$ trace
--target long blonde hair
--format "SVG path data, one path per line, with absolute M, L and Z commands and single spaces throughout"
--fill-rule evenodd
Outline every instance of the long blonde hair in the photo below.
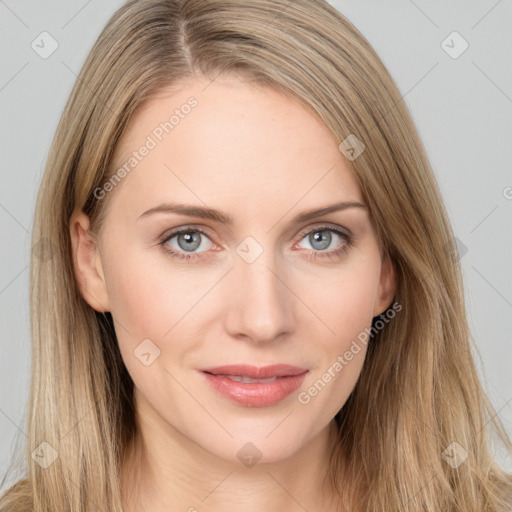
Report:
M 134 435 L 133 384 L 120 355 L 110 314 L 96 312 L 82 298 L 73 273 L 69 223 L 73 211 L 82 210 L 89 215 L 93 231 L 100 227 L 108 199 L 99 201 L 93 192 L 113 174 L 112 155 L 136 110 L 164 87 L 199 76 L 213 80 L 221 74 L 242 77 L 251 83 L 266 85 L 298 99 L 321 118 L 341 144 L 351 134 L 364 143 L 366 150 L 350 162 L 373 218 L 382 247 L 395 266 L 398 282 L 395 299 L 403 308 L 398 316 L 371 339 L 362 372 L 353 393 L 335 418 L 340 430 L 332 454 L 330 475 L 336 488 L 342 489 L 341 470 L 360 491 L 358 509 L 366 511 L 474 512 L 510 510 L 512 479 L 492 458 L 488 430 L 512 453 L 512 445 L 482 390 L 471 354 L 473 342 L 468 328 L 459 262 L 453 252 L 453 235 L 437 184 L 415 126 L 392 78 L 371 45 L 345 17 L 323 0 L 133 0 L 122 6 L 111 18 L 89 54 L 65 108 L 52 145 L 36 205 L 32 244 L 43 244 L 45 257 L 31 256 L 32 368 L 26 446 L 19 459 L 28 464 L 28 471 L 0 499 L 1 512 L 121 511 L 120 470 L 126 447 Z M 452 467 L 443 455 L 447 449 L 468 455 L 458 467 Z M 37 454 L 56 459 L 45 468 L 36 461 Z

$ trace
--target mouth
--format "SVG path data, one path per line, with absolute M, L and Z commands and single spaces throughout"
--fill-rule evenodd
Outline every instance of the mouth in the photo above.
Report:
M 278 377 L 276 376 L 264 379 L 256 379 L 245 376 L 231 375 L 213 374 L 209 374 L 218 377 L 228 378 L 229 379 L 237 382 L 252 383 L 258 383 L 273 382 L 282 377 Z
M 256 367 L 248 365 L 232 365 L 200 370 L 211 387 L 223 397 L 237 404 L 247 407 L 267 407 L 278 403 L 296 390 L 302 383 L 309 370 L 294 366 L 281 364 L 262 367 Z
M 278 364 L 259 367 L 242 364 L 235 365 L 228 365 L 211 368 L 203 369 L 201 371 L 214 375 L 219 375 L 231 377 L 245 377 L 258 380 L 277 377 L 296 376 L 308 371 L 307 369 L 286 364 Z

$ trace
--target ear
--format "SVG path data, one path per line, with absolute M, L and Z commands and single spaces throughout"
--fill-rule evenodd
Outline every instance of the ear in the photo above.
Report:
M 395 270 L 391 260 L 387 254 L 383 259 L 381 267 L 381 275 L 375 303 L 374 316 L 377 316 L 381 314 L 390 306 L 395 294 L 397 286 L 397 282 Z
M 109 303 L 107 289 L 104 277 L 99 250 L 95 238 L 89 233 L 89 219 L 87 215 L 82 212 L 77 212 L 72 215 L 70 223 L 70 230 L 74 271 L 81 294 L 89 305 L 94 309 L 100 312 L 109 311 Z

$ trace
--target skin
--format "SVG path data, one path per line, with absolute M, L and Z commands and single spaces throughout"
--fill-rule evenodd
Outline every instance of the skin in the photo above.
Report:
M 91 234 L 87 217 L 79 210 L 72 216 L 71 233 L 76 277 L 85 300 L 97 311 L 111 311 L 123 360 L 134 382 L 138 433 L 122 469 L 124 511 L 146 510 L 251 511 L 331 510 L 336 500 L 326 475 L 336 429 L 333 416 L 341 409 L 357 382 L 366 352 L 365 345 L 308 404 L 301 404 L 297 397 L 321 377 L 371 323 L 372 317 L 385 311 L 392 302 L 397 283 L 391 261 L 383 258 L 368 208 L 348 208 L 299 223 L 291 222 L 297 214 L 343 201 L 364 202 L 360 188 L 333 135 L 315 114 L 296 100 L 268 88 L 247 84 L 233 78 L 218 78 L 205 89 L 207 82 L 199 79 L 163 91 L 138 111 L 116 150 L 116 164 L 121 164 L 144 143 L 148 134 L 193 95 L 199 103 L 109 194 L 106 220 L 99 233 Z M 208 386 L 198 369 L 237 362 L 261 366 L 278 363 L 292 364 L 310 370 L 300 388 L 277 404 L 267 407 L 248 407 L 230 402 Z M 183 225 L 205 230 L 201 245 L 191 251 L 199 257 L 190 261 L 171 257 L 158 238 Z M 197 217 L 162 212 L 139 217 L 144 212 L 167 201 L 215 208 L 233 216 L 233 225 Z M 334 231 L 328 247 L 321 249 L 313 237 L 315 230 L 325 233 L 324 222 L 352 235 L 352 243 L 344 253 L 330 258 L 321 255 L 347 245 Z M 235 249 L 249 235 L 264 249 L 253 263 L 246 262 Z M 147 367 L 133 353 L 145 338 L 159 348 L 161 354 Z M 249 441 L 258 448 L 262 458 L 251 468 L 242 464 L 236 453 Z M 187 242 L 175 237 L 165 245 L 186 255 Z

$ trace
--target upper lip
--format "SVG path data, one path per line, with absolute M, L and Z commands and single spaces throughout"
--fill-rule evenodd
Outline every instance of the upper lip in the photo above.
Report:
M 302 374 L 309 370 L 306 369 L 286 364 L 279 364 L 260 367 L 242 364 L 238 364 L 236 365 L 228 365 L 211 368 L 202 369 L 201 371 L 216 375 L 221 375 L 244 376 L 256 379 L 262 379 L 274 377 L 293 376 Z

